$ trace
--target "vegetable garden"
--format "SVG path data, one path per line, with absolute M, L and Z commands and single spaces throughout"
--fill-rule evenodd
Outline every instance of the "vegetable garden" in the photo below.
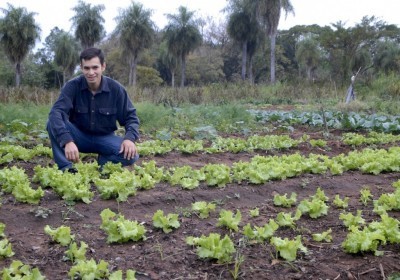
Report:
M 141 160 L 129 169 L 108 163 L 100 173 L 93 155 L 87 154 L 77 166 L 78 174 L 63 173 L 54 168 L 45 132 L 28 124 L 16 121 L 1 135 L 0 156 L 0 185 L 1 189 L 0 224 L 0 268 L 2 279 L 70 279 L 400 279 L 400 135 L 400 117 L 367 116 L 327 112 L 323 114 L 268 111 L 252 111 L 261 126 L 273 128 L 255 133 L 203 134 L 191 138 L 163 137 L 143 139 L 138 144 Z

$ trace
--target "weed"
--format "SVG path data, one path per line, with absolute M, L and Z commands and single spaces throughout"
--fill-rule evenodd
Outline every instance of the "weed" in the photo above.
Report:
M 310 181 L 308 179 L 304 178 L 305 179 L 301 179 L 301 184 L 300 184 L 302 188 L 306 188 L 310 183 Z
M 48 217 L 52 212 L 52 210 L 45 207 L 37 206 L 39 207 L 34 208 L 30 210 L 30 213 L 34 213 L 35 215 L 35 217 L 48 218 Z
M 190 207 L 175 207 L 175 211 L 181 216 L 188 218 L 190 218 L 192 214 L 192 211 Z
M 67 211 L 62 211 L 62 219 L 65 220 L 69 220 L 71 214 L 74 214 L 79 217 L 82 218 L 85 216 L 81 214 L 74 209 L 75 202 L 71 201 L 66 201 Z
M 246 240 L 247 239 L 241 238 L 237 247 L 235 258 L 234 266 L 233 270 L 230 270 L 231 276 L 232 274 L 233 279 L 239 279 L 240 275 L 241 275 L 240 270 L 240 268 L 243 263 L 245 259 L 242 253 L 243 248 L 246 246 Z

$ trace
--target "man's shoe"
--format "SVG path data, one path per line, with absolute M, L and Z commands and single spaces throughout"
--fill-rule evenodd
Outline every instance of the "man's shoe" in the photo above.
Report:
M 67 172 L 72 173 L 70 174 L 74 174 L 78 173 L 78 170 L 76 168 L 72 167 L 68 169 L 67 168 Z

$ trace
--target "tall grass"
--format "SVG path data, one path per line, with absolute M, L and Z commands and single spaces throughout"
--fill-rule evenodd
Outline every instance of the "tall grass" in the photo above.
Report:
M 148 102 L 143 102 L 139 103 L 136 103 L 135 106 L 137 110 L 137 114 L 140 120 L 140 129 L 149 133 L 152 133 L 162 129 L 169 129 L 171 126 L 171 118 L 173 114 L 173 110 L 171 107 L 167 107 L 162 105 L 158 105 Z
M 183 104 L 180 108 L 161 105 L 157 105 L 146 102 L 136 103 L 137 113 L 141 123 L 140 128 L 144 133 L 151 134 L 155 134 L 162 130 L 180 134 L 182 136 L 186 135 L 191 136 L 199 128 L 209 126 L 221 132 L 243 132 L 244 129 L 249 129 L 255 126 L 253 117 L 246 111 L 246 107 L 240 104 L 208 105 L 193 105 Z
M 37 105 L 30 103 L 10 103 L 4 104 L 0 103 L 0 123 L 6 124 L 18 120 L 28 123 L 43 123 L 47 120 L 50 107 L 49 105 Z
M 380 76 L 378 79 L 374 79 L 370 84 L 362 86 L 358 89 L 358 96 L 361 101 L 369 104 L 370 110 L 372 112 L 382 112 L 387 114 L 398 115 L 400 112 L 400 80 L 397 73 L 390 73 L 392 74 L 384 75 Z
M 180 108 L 154 104 L 147 102 L 141 102 L 135 104 L 140 122 L 140 130 L 142 134 L 155 135 L 161 131 L 167 131 L 184 136 L 192 137 L 197 128 L 209 126 L 220 132 L 242 132 L 250 129 L 255 126 L 254 119 L 246 110 L 246 106 L 239 104 L 228 104 L 219 106 L 213 105 L 182 105 Z M 18 123 L 23 122 L 44 130 L 50 108 L 50 105 L 37 105 L 30 103 L 8 103 L 6 104 L 0 104 L 0 130 L 7 130 L 13 122 L 18 121 Z
M 219 131 L 226 132 L 242 132 L 255 126 L 254 121 L 246 110 L 248 107 L 262 108 L 266 105 L 291 105 L 299 110 L 309 111 L 318 110 L 322 107 L 326 110 L 350 111 L 398 115 L 400 106 L 400 81 L 396 74 L 379 77 L 368 84 L 361 81 L 356 83 L 355 88 L 357 100 L 349 104 L 344 104 L 347 88 L 337 88 L 335 84 L 325 85 L 301 83 L 302 84 L 277 83 L 273 85 L 251 85 L 247 83 L 229 83 L 213 84 L 201 87 L 172 88 L 168 87 L 146 89 L 134 88 L 128 88 L 128 92 L 137 108 L 137 113 L 141 121 L 141 132 L 153 134 L 161 130 L 178 132 L 181 130 L 187 133 L 197 127 L 211 126 Z M 57 90 L 48 91 L 41 89 L 21 87 L 22 88 L 0 88 L 0 123 L 4 125 L 18 119 L 29 123 L 40 122 L 44 126 L 51 106 L 59 95 Z
M 135 104 L 142 103 L 148 103 L 170 107 L 180 107 L 188 105 L 210 105 L 219 106 L 229 104 L 242 104 L 263 105 L 267 104 L 278 105 L 304 105 L 317 108 L 323 106 L 329 109 L 342 109 L 348 87 L 339 88 L 333 83 L 324 85 L 308 83 L 278 83 L 271 85 L 252 85 L 248 83 L 228 83 L 212 84 L 200 87 L 172 88 L 168 87 L 150 88 L 128 88 L 128 92 Z M 369 82 L 357 81 L 355 85 L 356 96 L 360 106 L 348 106 L 352 109 L 357 109 L 371 111 L 378 113 L 398 114 L 400 106 L 400 81 L 395 73 L 378 77 Z M 43 89 L 22 87 L 20 88 L 0 88 L 0 103 L 32 103 L 38 105 L 51 105 L 55 101 L 59 94 L 58 90 L 47 91 Z
M 337 110 L 341 110 L 346 105 L 343 105 L 347 92 L 347 88 L 337 88 L 334 84 L 322 86 L 318 84 L 313 84 L 305 83 L 297 84 L 279 83 L 279 82 L 274 85 L 251 85 L 247 83 L 239 83 L 213 84 L 201 87 L 171 88 L 166 87 L 149 89 L 131 88 L 128 91 L 132 99 L 136 102 L 148 102 L 173 107 L 180 107 L 186 105 L 211 105 L 218 106 L 230 104 L 245 104 L 254 106 L 274 105 L 297 105 L 304 106 L 308 109 L 316 109 L 322 106 L 328 109 Z M 368 94 L 359 94 L 369 88 L 356 88 L 360 102 L 365 104 L 361 106 L 354 106 L 354 109 L 369 109 L 378 101 Z M 387 110 L 384 105 L 379 108 L 380 113 Z M 386 104 L 392 113 L 393 104 Z M 395 104 L 400 104 L 397 100 Z
M 55 90 L 46 90 L 42 88 L 32 87 L 0 87 L 0 103 L 30 103 L 38 105 L 51 104 L 58 98 L 59 91 Z

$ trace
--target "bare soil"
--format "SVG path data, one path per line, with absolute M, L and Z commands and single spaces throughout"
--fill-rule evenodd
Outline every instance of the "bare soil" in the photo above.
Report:
M 71 206 L 61 199 L 50 189 L 46 189 L 45 197 L 41 201 L 40 206 L 53 212 L 47 218 L 35 217 L 34 212 L 37 206 L 16 202 L 12 195 L 3 195 L 0 210 L 0 221 L 6 225 L 5 234 L 12 244 L 16 256 L 0 260 L 0 269 L 8 265 L 16 259 L 37 268 L 49 279 L 68 279 L 68 273 L 72 263 L 63 259 L 66 248 L 51 241 L 42 229 L 47 225 L 54 227 L 65 225 L 69 226 L 77 241 L 84 241 L 90 246 L 86 257 L 108 261 L 110 270 L 133 269 L 137 271 L 136 275 L 137 279 L 233 279 L 234 262 L 227 264 L 217 264 L 214 260 L 200 259 L 196 253 L 196 249 L 185 243 L 185 237 L 207 235 L 212 232 L 229 235 L 234 242 L 238 251 L 244 258 L 239 268 L 238 279 L 384 279 L 389 275 L 400 270 L 400 245 L 387 244 L 379 249 L 384 251 L 384 255 L 378 257 L 370 253 L 352 255 L 344 252 L 341 245 L 347 234 L 347 230 L 339 218 L 341 210 L 330 205 L 336 194 L 350 197 L 350 205 L 347 211 L 355 213 L 357 209 L 363 210 L 363 216 L 368 223 L 379 218 L 372 210 L 372 203 L 364 207 L 359 200 L 361 188 L 368 186 L 376 199 L 383 193 L 393 191 L 392 183 L 400 179 L 400 173 L 386 173 L 375 176 L 356 172 L 347 172 L 340 176 L 322 175 L 308 175 L 279 181 L 271 181 L 262 185 L 240 184 L 230 184 L 223 188 L 208 187 L 203 185 L 193 190 L 186 190 L 163 183 L 157 184 L 155 189 L 140 191 L 126 202 L 119 203 L 115 200 L 103 200 L 97 194 L 90 204 L 79 202 Z M 246 243 L 239 247 L 239 239 L 244 236 L 239 232 L 232 232 L 216 225 L 220 209 L 235 211 L 239 208 L 242 214 L 241 227 L 247 224 L 262 226 L 282 211 L 292 211 L 296 208 L 284 209 L 273 205 L 273 196 L 277 193 L 281 194 L 294 192 L 298 193 L 298 201 L 313 195 L 318 187 L 322 188 L 327 196 L 331 198 L 328 215 L 315 219 L 304 216 L 297 222 L 297 229 L 279 228 L 276 236 L 292 238 L 301 234 L 308 253 L 299 253 L 296 261 L 288 262 L 280 258 L 270 244 L 254 244 Z M 302 143 L 298 148 L 282 151 L 229 154 L 200 154 L 183 155 L 175 152 L 162 156 L 142 158 L 138 163 L 154 159 L 159 166 L 169 167 L 187 164 L 197 168 L 209 163 L 224 163 L 229 165 L 240 160 L 249 160 L 257 154 L 266 155 L 298 152 L 305 155 L 312 153 L 326 154 L 332 156 L 348 152 L 351 148 L 343 144 L 334 136 L 325 149 L 312 147 Z M 106 234 L 99 228 L 101 223 L 100 212 L 106 208 L 121 213 L 127 219 L 143 222 L 147 230 L 147 240 L 120 244 L 106 244 Z M 179 213 L 181 227 L 168 234 L 152 227 L 152 215 L 160 209 L 167 213 Z M 196 201 L 218 202 L 217 209 L 206 219 L 201 219 L 194 214 L 190 214 L 191 204 Z M 311 234 L 324 231 L 332 228 L 333 243 L 320 243 L 312 240 Z M 41 160 L 36 158 L 32 163 L 17 162 L 17 166 L 23 166 L 28 174 L 33 175 L 33 167 Z M 260 216 L 255 218 L 250 217 L 249 209 L 260 208 Z M 391 216 L 400 219 L 400 212 L 390 212 Z M 322 137 L 321 133 L 316 132 L 312 134 L 314 138 Z M 333 133 L 340 137 L 341 131 Z M 296 130 L 300 134 L 304 133 Z

